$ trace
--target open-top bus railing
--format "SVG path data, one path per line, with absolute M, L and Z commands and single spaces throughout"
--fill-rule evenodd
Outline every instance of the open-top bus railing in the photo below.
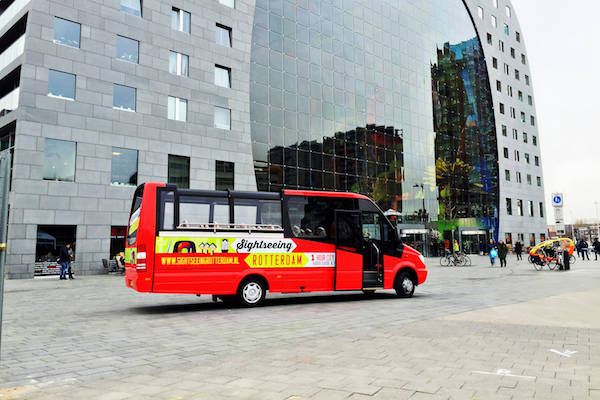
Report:
M 279 225 L 267 224 L 233 224 L 211 223 L 192 223 L 184 221 L 176 229 L 191 230 L 203 230 L 212 231 L 215 233 L 219 231 L 248 231 L 249 233 L 256 232 L 283 232 L 283 227 Z

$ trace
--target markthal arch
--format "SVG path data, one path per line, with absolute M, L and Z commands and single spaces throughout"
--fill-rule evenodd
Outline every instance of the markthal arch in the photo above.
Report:
M 488 237 L 496 237 L 498 225 L 498 158 L 493 106 L 487 69 L 480 41 L 467 8 L 461 0 L 256 0 L 251 56 L 250 97 L 251 129 L 257 188 L 262 191 L 279 191 L 286 188 L 361 192 L 373 198 L 383 210 L 394 216 L 399 228 L 406 232 L 427 232 L 431 236 L 451 239 L 459 227 L 468 227 L 487 232 Z

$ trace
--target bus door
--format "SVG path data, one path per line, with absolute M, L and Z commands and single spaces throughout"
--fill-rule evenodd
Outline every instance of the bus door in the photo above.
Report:
M 335 217 L 336 255 L 335 282 L 335 290 L 358 290 L 362 289 L 363 277 L 363 244 L 361 228 L 361 212 L 349 211 L 335 210 Z
M 363 289 L 383 288 L 383 276 L 384 272 L 383 263 L 383 255 L 382 228 L 382 217 L 380 213 L 374 212 L 363 212 L 361 218 L 361 235 L 363 242 Z

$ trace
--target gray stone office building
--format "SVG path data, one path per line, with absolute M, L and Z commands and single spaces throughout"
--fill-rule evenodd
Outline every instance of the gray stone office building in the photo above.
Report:
M 279 190 L 291 188 L 364 192 L 374 198 L 384 210 L 391 211 L 405 239 L 426 253 L 435 246 L 432 233 L 437 230 L 442 238 L 457 237 L 469 252 L 482 240 L 541 231 L 544 224 L 542 174 L 539 162 L 534 110 L 527 66 L 519 66 L 521 77 L 513 71 L 526 54 L 514 13 L 489 19 L 496 9 L 513 8 L 507 0 L 431 0 L 425 1 L 347 0 L 6 0 L 0 3 L 0 149 L 13 154 L 7 260 L 9 278 L 22 278 L 53 272 L 58 248 L 67 242 L 75 243 L 75 273 L 101 273 L 102 262 L 123 250 L 125 227 L 134 187 L 146 181 L 168 182 L 192 189 Z M 529 152 L 525 166 L 503 160 L 507 129 L 517 129 L 509 151 Z M 519 187 L 505 180 L 504 169 L 519 170 L 531 180 Z M 509 216 L 506 209 L 509 197 L 515 199 Z M 501 77 L 505 62 L 512 78 Z M 500 24 L 505 20 L 511 24 L 507 34 Z

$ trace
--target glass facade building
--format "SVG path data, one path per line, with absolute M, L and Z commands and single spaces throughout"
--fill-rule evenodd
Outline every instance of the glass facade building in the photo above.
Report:
M 312 1 L 302 8 L 297 2 L 257 0 L 252 41 L 250 80 L 250 113 L 254 163 L 258 190 L 305 189 L 361 192 L 373 198 L 383 210 L 390 210 L 400 224 L 435 225 L 442 235 L 449 236 L 460 224 L 487 230 L 493 235 L 498 226 L 498 187 L 497 148 L 493 106 L 487 69 L 482 46 L 467 8 L 461 0 L 436 0 L 427 3 L 355 0 L 342 2 Z

